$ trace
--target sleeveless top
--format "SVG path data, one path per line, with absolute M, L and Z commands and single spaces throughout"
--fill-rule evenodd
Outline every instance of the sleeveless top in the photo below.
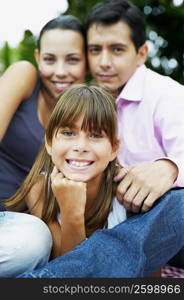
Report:
M 10 123 L 5 135 L 3 139 L 0 143 L 0 205 L 2 210 L 2 200 L 11 197 L 16 191 L 19 187 L 31 168 L 34 161 L 38 153 L 40 147 L 43 141 L 44 129 L 41 125 L 38 119 L 37 108 L 37 103 L 38 95 L 40 88 L 40 80 L 38 79 L 33 92 L 31 96 L 20 104 Z

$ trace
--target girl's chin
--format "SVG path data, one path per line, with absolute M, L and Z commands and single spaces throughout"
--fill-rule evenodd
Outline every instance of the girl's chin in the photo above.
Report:
M 81 182 L 85 182 L 89 181 L 85 178 L 81 176 L 80 176 L 68 175 L 70 176 L 65 176 L 66 178 L 73 181 Z

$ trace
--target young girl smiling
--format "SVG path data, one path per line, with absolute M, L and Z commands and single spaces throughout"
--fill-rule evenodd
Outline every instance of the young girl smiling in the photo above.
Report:
M 52 257 L 66 253 L 87 238 L 98 229 L 107 228 L 111 228 L 126 219 L 126 213 L 124 207 L 115 199 L 115 187 L 113 182 L 113 178 L 117 170 L 117 161 L 116 157 L 119 145 L 119 141 L 117 137 L 117 123 L 114 99 L 105 91 L 101 88 L 96 86 L 76 85 L 64 93 L 58 101 L 51 116 L 45 135 L 45 144 L 36 161 L 30 173 L 21 187 L 13 197 L 9 199 L 6 203 L 8 209 L 18 210 L 21 203 L 25 200 L 30 213 L 42 219 L 48 226 L 52 234 L 53 242 Z

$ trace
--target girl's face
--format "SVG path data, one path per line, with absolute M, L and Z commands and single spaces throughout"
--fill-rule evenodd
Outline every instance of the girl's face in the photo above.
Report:
M 57 133 L 53 138 L 51 144 L 46 142 L 46 147 L 49 154 L 51 155 L 53 163 L 56 165 L 57 169 L 63 173 L 66 178 L 76 181 L 87 182 L 99 183 L 101 179 L 102 174 L 108 165 L 110 161 L 114 160 L 117 154 L 117 146 L 114 150 L 107 135 L 103 132 L 100 134 L 93 132 L 87 132 L 81 129 L 83 118 L 80 118 L 75 124 L 74 128 L 60 128 Z
M 39 68 L 40 74 L 42 81 L 44 90 L 52 97 L 56 97 L 62 92 L 69 88 L 72 85 L 78 83 L 83 83 L 85 79 L 85 72 L 86 66 L 85 51 L 84 42 L 83 38 L 81 34 L 77 32 L 72 30 L 58 29 L 53 29 L 45 32 L 41 38 L 40 51 L 36 50 L 35 53 L 35 57 Z

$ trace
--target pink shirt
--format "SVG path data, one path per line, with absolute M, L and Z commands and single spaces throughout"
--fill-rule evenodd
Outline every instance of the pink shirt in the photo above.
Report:
M 175 81 L 169 77 L 161 75 L 149 69 L 144 64 L 136 70 L 116 100 L 119 126 L 119 134 L 122 145 L 118 157 L 121 165 L 126 166 L 133 164 L 154 161 L 161 158 L 172 160 L 177 166 L 179 171 L 177 180 L 173 186 L 184 187 L 184 86 Z

